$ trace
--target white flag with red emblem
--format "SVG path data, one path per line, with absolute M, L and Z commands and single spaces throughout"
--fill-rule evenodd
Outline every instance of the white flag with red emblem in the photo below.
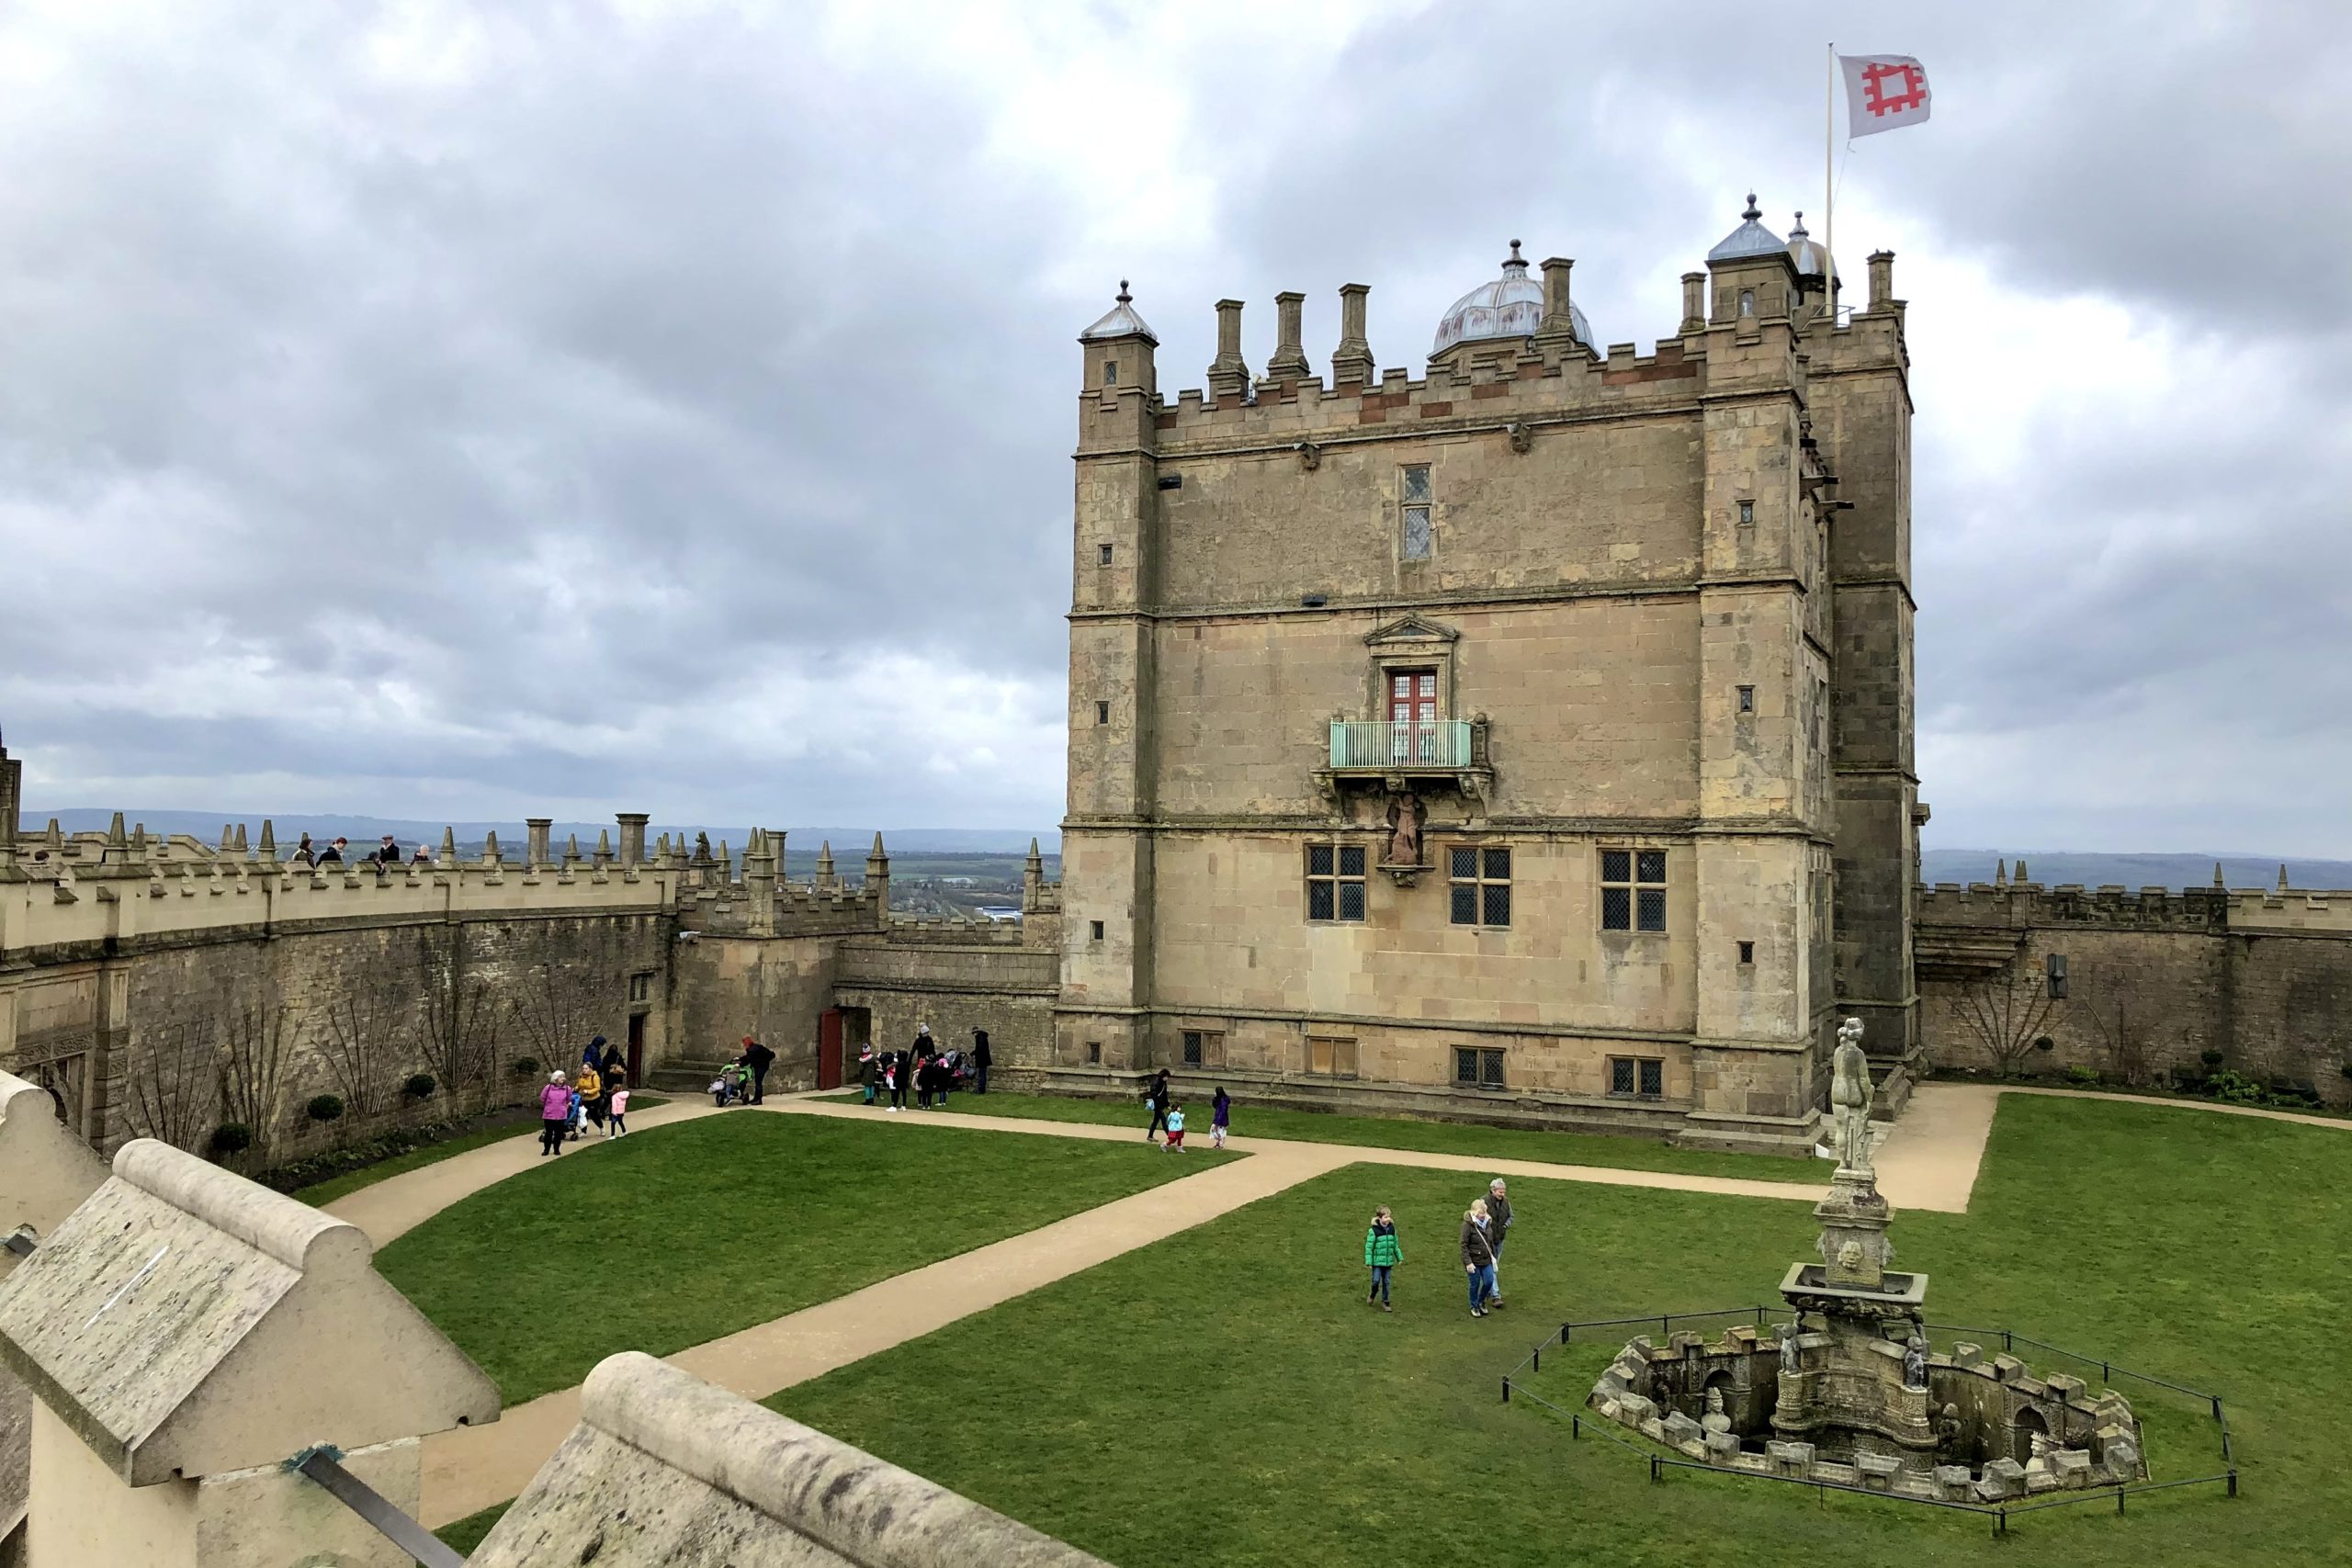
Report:
M 1926 72 L 1916 58 L 1900 56 L 1840 56 L 1849 109 L 1849 138 L 1858 138 L 1927 121 L 1929 118 L 1930 96 Z

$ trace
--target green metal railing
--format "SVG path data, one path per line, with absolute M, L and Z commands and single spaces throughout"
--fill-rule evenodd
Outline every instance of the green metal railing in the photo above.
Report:
M 1429 767 L 1455 769 L 1472 766 L 1472 721 L 1447 719 L 1413 722 L 1366 722 L 1334 720 L 1329 724 L 1329 765 L 1335 769 L 1375 769 Z

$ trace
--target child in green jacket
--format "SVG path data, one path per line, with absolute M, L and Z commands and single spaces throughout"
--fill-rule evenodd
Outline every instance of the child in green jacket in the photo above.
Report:
M 1391 1269 L 1402 1260 L 1395 1223 L 1386 1205 L 1375 1209 L 1364 1243 L 1364 1263 L 1371 1270 L 1371 1291 L 1367 1297 L 1368 1306 L 1376 1301 L 1384 1311 L 1394 1312 L 1389 1301 Z

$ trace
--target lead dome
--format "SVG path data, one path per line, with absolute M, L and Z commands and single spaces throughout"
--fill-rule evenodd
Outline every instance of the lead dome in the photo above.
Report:
M 1529 276 L 1529 264 L 1521 254 L 1521 241 L 1513 239 L 1500 276 L 1461 296 L 1440 321 L 1430 355 L 1433 358 L 1462 344 L 1531 336 L 1537 332 L 1544 312 L 1542 283 Z M 1571 300 L 1570 310 L 1572 329 L 1577 341 L 1589 348 L 1593 341 L 1585 313 Z

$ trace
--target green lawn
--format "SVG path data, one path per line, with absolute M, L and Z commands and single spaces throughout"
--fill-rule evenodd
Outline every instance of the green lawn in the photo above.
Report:
M 1797 1182 L 1826 1182 L 1826 1165 L 1779 1156 L 1683 1150 L 1637 1137 L 1260 1108 L 1236 1103 L 1231 1134 L 1238 1140 L 1256 1137 L 1514 1159 Z M 990 1091 L 986 1097 L 960 1092 L 950 1097 L 947 1114 L 979 1115 L 1133 1126 L 1140 1142 L 1148 1116 L 1138 1102 Z M 1188 1146 L 1209 1144 L 1209 1102 L 1186 1102 Z M 857 1103 L 863 1093 L 854 1091 L 831 1098 Z
M 1977 1563 L 1995 1549 L 1986 1519 L 1704 1474 L 1650 1483 L 1645 1465 L 1526 1403 L 1500 1404 L 1498 1378 L 1561 1320 L 1768 1300 L 1787 1262 L 1810 1256 L 1815 1226 L 1803 1204 L 1521 1180 L 1512 1183 L 1520 1220 L 1502 1271 L 1510 1309 L 1480 1322 L 1469 1319 L 1453 1236 L 1476 1181 L 1441 1172 L 1356 1166 L 779 1395 L 774 1406 L 1121 1563 L 1574 1563 L 1777 1568 L 1801 1562 Z M 2352 1519 L 2352 1479 L 2335 1455 L 2352 1345 L 2333 1330 L 2352 1293 L 2340 1193 L 2352 1185 L 2352 1139 L 2338 1132 L 2154 1107 L 2012 1096 L 2003 1101 L 1971 1214 L 1902 1214 L 1893 1233 L 1904 1264 L 1929 1272 L 1934 1321 L 2007 1325 L 2219 1393 L 2231 1401 L 2245 1495 L 2188 1489 L 2143 1498 L 2121 1518 L 2093 1505 L 2018 1518 L 2002 1560 L 2057 1568 L 2332 1561 Z M 2167 1395 L 2136 1393 L 2158 1479 L 2209 1472 L 2217 1464 L 2211 1423 Z M 1362 1305 L 1361 1234 L 1374 1201 L 1397 1210 L 1406 1258 L 1395 1316 Z M 1561 1404 L 1577 1404 L 1606 1342 L 1544 1373 Z
M 536 1119 L 484 1127 L 395 1156 L 298 1190 L 291 1195 L 300 1201 L 318 1208 L 381 1181 L 482 1146 L 517 1137 L 537 1138 L 540 1125 Z M 639 1096 L 631 1101 L 634 1111 L 645 1111 L 669 1102 L 665 1097 Z
M 462 1554 L 470 1555 L 489 1531 L 513 1505 L 511 1501 L 498 1504 L 445 1526 L 434 1532 L 443 1542 Z
M 1169 1160 L 1135 1148 L 942 1128 L 872 1127 L 820 1118 L 727 1114 L 648 1130 L 605 1147 L 595 1160 L 554 1159 L 464 1199 L 379 1252 L 377 1267 L 496 1380 L 508 1405 L 578 1382 L 601 1358 L 627 1348 L 663 1356 L 1161 1183 L 1229 1156 Z

